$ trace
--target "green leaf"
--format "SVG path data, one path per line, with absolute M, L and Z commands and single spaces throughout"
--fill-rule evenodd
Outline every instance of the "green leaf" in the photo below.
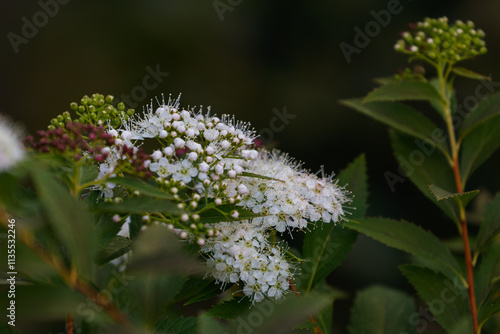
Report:
M 95 238 L 95 228 L 90 216 L 84 206 L 76 199 L 49 173 L 42 168 L 34 166 L 32 170 L 32 175 L 35 186 L 40 199 L 44 206 L 49 222 L 61 243 L 68 251 L 80 275 L 86 278 L 92 278 L 94 267 L 93 259 L 97 249 L 97 238 Z
M 478 313 L 478 317 L 479 323 L 482 326 L 486 321 L 500 312 L 500 281 L 496 281 L 491 288 L 487 297 L 483 304 L 480 308 Z
M 449 334 L 468 334 L 473 333 L 473 325 L 470 317 L 466 317 L 462 318 L 462 319 L 452 326 L 452 328 L 449 332 Z
M 199 324 L 198 327 L 197 334 L 217 334 L 228 333 L 226 327 L 220 322 L 216 320 L 211 318 L 207 313 L 203 313 L 198 319 Z
M 97 265 L 101 266 L 110 261 L 117 258 L 131 250 L 132 246 L 132 242 L 130 239 L 117 235 L 110 241 L 108 245 L 107 245 L 97 253 L 95 260 Z
M 80 185 L 85 184 L 89 182 L 91 182 L 97 179 L 98 175 L 98 168 L 94 165 L 84 165 L 77 168 L 81 169 L 79 171 L 79 175 L 78 184 Z
M 429 304 L 429 309 L 435 317 L 437 322 L 446 330 L 450 331 L 456 323 L 464 317 L 468 316 L 468 302 L 467 289 L 459 282 L 453 282 L 441 274 L 435 272 L 430 269 L 414 265 L 401 265 L 400 269 L 417 291 L 420 297 Z
M 383 85 L 385 85 L 391 83 L 397 82 L 399 81 L 395 79 L 394 76 L 389 76 L 391 77 L 384 77 L 372 79 L 377 83 Z
M 231 287 L 232 287 L 232 284 L 219 285 L 212 281 L 209 286 L 183 304 L 183 306 L 185 306 L 198 302 L 210 299 L 215 297 L 219 295 Z
M 207 289 L 209 285 L 213 284 L 213 280 L 208 279 L 201 278 L 203 277 L 190 276 L 179 291 L 175 297 L 175 301 L 180 301 L 193 296 L 199 293 L 203 290 Z
M 460 163 L 460 173 L 464 184 L 470 175 L 494 153 L 500 146 L 500 115 L 475 127 L 465 138 L 462 143 L 462 149 Z
M 452 67 L 452 72 L 460 76 L 472 79 L 482 80 L 486 80 L 491 81 L 491 78 L 488 76 L 480 74 L 466 68 L 460 67 Z
M 463 193 L 451 193 L 435 185 L 429 185 L 429 189 L 433 194 L 437 201 L 447 200 L 448 199 L 452 199 L 456 201 L 461 203 L 464 208 L 468 205 L 473 198 L 479 193 L 479 190 L 475 190 Z
M 235 319 L 237 315 L 238 315 L 246 311 L 251 307 L 251 301 L 247 298 L 242 300 L 238 299 L 233 299 L 214 306 L 206 312 L 207 314 L 213 317 L 221 319 Z
M 257 178 L 274 181 L 281 181 L 281 180 L 266 176 L 254 173 L 248 172 L 245 172 L 241 173 L 241 176 Z
M 500 191 L 492 201 L 487 206 L 479 230 L 476 242 L 476 250 L 479 251 L 491 240 L 497 236 L 500 232 Z
M 438 126 L 422 114 L 411 107 L 407 105 L 395 102 L 383 102 L 367 103 L 358 99 L 351 99 L 347 100 L 342 100 L 341 103 L 358 111 L 404 133 L 420 139 L 434 146 L 437 146 L 442 152 L 448 152 L 442 143 L 438 143 L 436 139 L 439 132 Z
M 475 106 L 467 116 L 464 121 L 459 133 L 460 133 L 460 139 L 462 139 L 470 133 L 475 127 L 496 116 L 500 115 L 500 93 L 496 93 L 483 100 Z
M 495 279 L 500 276 L 500 244 L 496 243 L 491 246 L 488 250 L 481 258 L 479 265 L 476 265 L 477 268 L 474 272 L 475 292 L 476 296 L 477 304 L 480 308 L 482 306 L 487 296 L 490 291 Z
M 303 291 L 307 294 L 315 285 L 331 273 L 341 262 L 349 252 L 357 237 L 357 233 L 351 230 L 343 228 L 342 224 L 336 225 L 329 223 L 327 224 L 323 223 L 321 227 L 317 227 L 312 231 L 305 235 L 302 252 L 304 258 L 308 258 L 307 262 L 302 263 L 302 267 L 299 284 L 299 289 Z M 356 159 L 343 171 L 339 175 L 339 184 L 347 184 L 347 189 L 354 194 L 353 201 L 351 205 L 357 209 L 353 211 L 353 216 L 358 217 L 363 217 L 366 211 L 368 191 L 365 156 L 361 155 Z
M 367 219 L 350 220 L 345 223 L 346 227 L 353 229 L 387 245 L 391 247 L 399 249 L 411 254 L 418 258 L 425 259 L 431 269 L 441 272 L 453 280 L 457 276 L 465 282 L 462 271 L 460 267 L 448 248 L 433 234 L 413 224 L 403 221 L 397 221 L 385 218 L 365 218 Z
M 108 183 L 114 183 L 128 188 L 134 191 L 139 191 L 141 195 L 159 198 L 168 199 L 173 199 L 172 195 L 151 184 L 143 182 L 142 180 L 129 176 L 124 176 L 122 177 L 117 177 L 108 179 Z
M 391 141 L 395 156 L 403 171 L 424 195 L 425 195 L 454 221 L 459 223 L 458 214 L 458 208 L 456 204 L 450 201 L 444 201 L 436 202 L 434 197 L 429 191 L 428 185 L 433 184 L 443 189 L 455 189 L 456 186 L 452 171 L 446 159 L 434 149 L 430 146 L 426 146 L 421 143 L 416 142 L 413 138 L 395 131 L 390 131 Z
M 92 205 L 90 208 L 93 212 L 107 212 L 112 213 L 135 214 L 140 214 L 156 212 L 167 212 L 173 215 L 178 215 L 182 212 L 174 202 L 162 199 L 158 199 L 145 197 L 130 197 L 118 203 L 110 202 L 103 202 Z
M 198 325 L 198 318 L 192 317 L 178 317 L 173 319 L 165 318 L 160 320 L 155 324 L 155 328 L 157 333 L 180 334 L 197 334 L 196 328 Z
M 373 102 L 407 100 L 417 100 L 434 101 L 442 103 L 445 102 L 440 94 L 432 84 L 423 81 L 401 80 L 395 82 L 391 82 L 375 89 L 371 92 L 363 99 L 363 103 Z
M 379 286 L 373 286 L 359 292 L 355 300 L 350 321 L 349 330 L 349 334 L 360 334 L 411 333 L 416 333 L 416 328 L 412 326 L 410 321 L 415 313 L 415 304 L 413 299 L 405 293 L 390 288 Z

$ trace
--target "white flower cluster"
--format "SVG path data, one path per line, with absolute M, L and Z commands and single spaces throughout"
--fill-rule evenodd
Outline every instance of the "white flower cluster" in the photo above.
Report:
M 308 223 L 321 221 L 325 223 L 336 222 L 344 215 L 342 205 L 348 201 L 345 190 L 332 181 L 332 177 L 320 178 L 315 175 L 300 169 L 299 165 L 295 163 L 285 155 L 275 152 L 269 153 L 263 152 L 258 159 L 249 163 L 246 170 L 252 173 L 274 179 L 270 180 L 259 178 L 247 178 L 244 185 L 249 189 L 238 204 L 257 213 L 263 213 L 263 217 L 255 218 L 254 223 L 266 228 L 274 228 L 279 232 L 283 232 L 288 229 L 303 229 L 307 227 Z M 237 192 L 238 182 L 231 182 L 228 188 L 230 196 Z
M 265 230 L 256 228 L 255 224 L 247 221 L 239 223 L 217 223 L 214 227 L 218 232 L 217 236 L 212 237 L 202 250 L 209 254 L 208 265 L 212 269 L 211 273 L 216 280 L 224 284 L 231 283 L 236 283 L 241 280 L 244 284 L 243 291 L 244 295 L 250 297 L 252 301 L 259 302 L 266 297 L 278 299 L 288 290 L 289 284 L 288 280 L 291 276 L 289 263 L 284 259 L 281 249 L 270 246 L 266 237 Z
M 25 153 L 20 137 L 20 132 L 15 125 L 11 123 L 8 119 L 0 115 L 0 172 L 11 168 L 24 158 Z
M 307 230 L 308 224 L 316 222 L 337 223 L 344 214 L 342 205 L 349 201 L 345 190 L 334 182 L 332 177 L 319 177 L 304 170 L 285 155 L 274 152 L 257 151 L 254 146 L 255 133 L 247 123 L 238 122 L 232 117 L 226 116 L 218 117 L 198 111 L 179 109 L 179 99 L 162 102 L 155 110 L 151 104 L 142 116 L 129 119 L 120 130 L 122 140 L 131 140 L 136 145 L 147 138 L 154 138 L 161 143 L 162 148 L 153 152 L 147 167 L 161 188 L 172 193 L 180 209 L 188 209 L 186 213 L 167 222 L 169 226 L 180 238 L 195 241 L 202 247 L 201 251 L 207 256 L 212 275 L 219 283 L 243 283 L 243 293 L 255 302 L 259 302 L 266 298 L 280 299 L 289 289 L 290 267 L 281 248 L 274 247 L 268 243 L 270 231 L 284 232 L 296 229 Z M 200 214 L 208 208 L 217 210 L 223 205 L 234 205 L 231 212 L 226 212 L 227 221 L 208 225 L 200 220 Z M 259 216 L 249 220 L 242 219 L 238 210 L 246 210 Z M 101 174 L 112 172 L 112 164 L 108 163 L 101 168 Z M 111 133 L 116 136 L 118 131 L 111 129 Z

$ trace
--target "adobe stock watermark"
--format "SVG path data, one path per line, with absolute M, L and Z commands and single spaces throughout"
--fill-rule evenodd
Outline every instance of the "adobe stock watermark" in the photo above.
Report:
M 132 108 L 136 108 L 140 102 L 144 101 L 148 97 L 148 92 L 153 90 L 157 88 L 164 80 L 170 74 L 167 72 L 162 72 L 160 68 L 160 64 L 156 64 L 154 69 L 148 65 L 145 69 L 147 73 L 142 80 L 142 85 L 138 85 L 132 88 L 129 94 L 122 93 L 120 98 L 128 107 Z
M 364 26 L 364 30 L 355 25 L 354 29 L 355 35 L 353 39 L 353 43 L 351 44 L 342 41 L 339 46 L 348 64 L 350 64 L 352 60 L 351 58 L 353 54 L 358 54 L 371 43 L 371 39 L 379 35 L 383 28 L 387 27 L 390 23 L 393 15 L 399 14 L 404 9 L 399 0 L 389 0 L 387 3 L 386 8 L 378 11 L 371 10 L 370 13 L 374 20 L 367 22 Z M 413 0 L 407 0 L 410 2 Z
M 282 132 L 290 122 L 290 121 L 294 119 L 298 115 L 292 114 L 287 112 L 287 108 L 285 105 L 281 111 L 276 108 L 272 108 L 272 112 L 274 116 L 269 120 L 269 126 L 258 131 L 258 137 L 262 142 L 263 146 L 264 145 L 268 144 L 274 140 L 276 134 Z
M 399 164 L 397 173 L 389 171 L 384 172 L 384 177 L 392 193 L 396 190 L 395 185 L 398 183 L 402 183 L 415 172 L 415 168 L 420 166 L 425 162 L 426 158 L 434 154 L 437 145 L 445 143 L 448 139 L 448 135 L 442 128 L 435 128 L 431 134 L 431 139 L 432 143 L 415 138 L 414 142 L 419 148 L 414 150 L 407 156 L 398 155 L 396 158 Z M 474 95 L 469 95 L 463 100 L 462 104 L 458 105 L 456 110 L 452 116 L 453 129 L 456 130 L 462 125 L 464 120 L 469 116 L 468 112 L 472 109 L 481 101 L 495 93 L 495 87 L 500 87 L 500 82 L 489 81 L 480 79 L 480 83 L 475 88 Z
M 16 55 L 19 51 L 20 44 L 28 44 L 30 40 L 37 36 L 39 30 L 47 25 L 50 19 L 55 17 L 59 13 L 60 5 L 64 5 L 70 2 L 70 0 L 41 0 L 37 2 L 41 9 L 37 11 L 29 18 L 25 16 L 21 17 L 22 25 L 19 34 L 12 32 L 7 33 L 7 37 Z
M 234 11 L 235 7 L 239 6 L 243 1 L 244 0 L 214 0 L 212 4 L 221 22 L 225 21 L 224 20 L 224 13 Z
M 440 294 L 439 298 L 434 299 L 428 303 L 428 307 L 424 307 L 420 306 L 417 312 L 413 312 L 408 319 L 409 325 L 416 327 L 417 334 L 425 331 L 429 324 L 435 321 L 435 316 L 442 314 L 446 309 L 446 305 L 454 302 L 458 298 L 466 299 L 466 294 L 463 292 L 467 290 L 460 281 L 458 277 L 455 277 L 453 283 L 447 279 L 443 281 L 447 287 L 443 288 Z M 406 331 L 402 331 L 398 334 L 410 334 Z

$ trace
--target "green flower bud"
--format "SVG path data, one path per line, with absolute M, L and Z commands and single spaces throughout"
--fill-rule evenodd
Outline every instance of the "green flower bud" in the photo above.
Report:
M 76 102 L 72 102 L 70 105 L 70 108 L 75 111 L 78 110 L 78 104 Z
M 95 113 L 96 109 L 94 105 L 90 105 L 88 108 L 89 112 L 94 113 Z
M 112 103 L 114 99 L 114 96 L 111 95 L 107 95 L 105 99 L 106 102 L 108 103 Z
M 83 98 L 82 96 L 81 103 L 83 105 L 87 105 L 90 101 L 89 102 L 89 98 L 86 94 Z
M 127 111 L 127 115 L 130 116 L 134 115 L 135 111 L 134 109 L 128 109 Z

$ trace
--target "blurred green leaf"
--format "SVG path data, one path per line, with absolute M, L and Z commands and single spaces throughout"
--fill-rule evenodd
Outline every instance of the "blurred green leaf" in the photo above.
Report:
M 468 334 L 473 333 L 473 326 L 470 316 L 469 318 L 468 316 L 461 319 L 456 323 L 454 324 L 449 332 L 449 334 Z
M 486 321 L 500 312 L 500 281 L 496 281 L 492 286 L 485 301 L 481 306 L 478 311 L 478 320 L 481 327 Z
M 442 143 L 438 143 L 432 138 L 437 138 L 436 134 L 439 130 L 438 126 L 425 116 L 409 106 L 401 103 L 391 102 L 382 102 L 366 103 L 360 99 L 351 99 L 347 100 L 342 100 L 341 103 L 358 111 L 397 130 L 425 141 L 431 145 L 438 147 L 442 152 L 448 152 Z
M 479 190 L 475 190 L 467 192 L 461 193 L 452 193 L 445 190 L 435 185 L 431 184 L 429 188 L 432 193 L 437 201 L 439 201 L 451 199 L 460 202 L 464 208 L 468 205 L 473 198 L 479 193 Z
M 224 284 L 222 285 L 216 284 L 213 280 L 209 285 L 193 297 L 183 304 L 183 306 L 185 306 L 198 302 L 210 299 L 215 297 L 219 295 L 225 291 L 233 286 L 233 284 Z
M 198 327 L 197 334 L 221 334 L 228 333 L 227 330 L 224 325 L 220 322 L 210 317 L 209 314 L 205 313 L 198 318 L 198 323 L 199 323 Z
M 116 177 L 108 179 L 108 182 L 123 186 L 128 188 L 134 191 L 139 191 L 141 195 L 159 198 L 168 199 L 173 199 L 172 194 L 168 193 L 153 185 L 149 183 L 144 182 L 137 178 L 129 176 L 124 176 L 122 177 Z
M 202 274 L 206 270 L 206 266 L 202 266 L 197 258 L 193 257 L 181 248 L 181 242 L 166 226 L 160 225 L 152 225 L 138 237 L 134 244 L 131 262 L 128 266 L 128 270 L 132 272 L 136 272 L 183 274 L 195 273 Z
M 242 300 L 238 296 L 237 299 L 233 299 L 219 304 L 214 306 L 206 312 L 207 314 L 214 318 L 225 319 L 235 319 L 237 315 L 238 315 L 246 311 L 251 307 L 251 303 L 248 297 Z
M 196 328 L 199 322 L 198 318 L 192 317 L 176 317 L 178 318 L 170 319 L 166 318 L 159 321 L 155 324 L 156 333 L 181 334 L 197 334 Z
M 453 66 L 455 67 L 452 68 L 452 72 L 460 76 L 472 79 L 482 80 L 486 80 L 491 81 L 491 79 L 489 76 L 483 75 L 468 69 L 466 68 Z
M 84 165 L 79 167 L 79 175 L 78 184 L 80 185 L 85 184 L 89 182 L 91 182 L 97 179 L 98 173 L 98 168 L 94 165 Z
M 379 286 L 373 286 L 359 292 L 354 302 L 349 328 L 349 333 L 354 334 L 365 334 L 408 333 L 416 333 L 416 328 L 412 326 L 410 320 L 415 311 L 415 304 L 413 298 L 402 292 L 390 288 Z
M 470 133 L 474 128 L 483 123 L 500 114 L 500 93 L 496 93 L 479 102 L 470 112 L 465 119 L 462 126 L 459 132 L 461 140 Z
M 500 191 L 492 201 L 488 204 L 484 213 L 483 219 L 480 225 L 476 241 L 476 251 L 480 251 L 494 238 L 500 233 Z
M 446 159 L 434 149 L 419 144 L 413 138 L 395 131 L 390 131 L 390 135 L 395 157 L 405 173 L 421 192 L 425 195 L 455 222 L 459 222 L 457 205 L 449 201 L 444 201 L 436 202 L 434 197 L 429 191 L 428 185 L 433 184 L 443 189 L 455 189 L 456 185 L 453 177 L 453 173 Z
M 475 293 L 478 306 L 482 306 L 488 294 L 495 279 L 500 278 L 500 244 L 497 243 L 492 245 L 481 257 L 480 264 L 475 266 L 478 268 L 474 271 Z
M 205 279 L 201 277 L 190 276 L 176 295 L 175 298 L 176 301 L 180 301 L 193 296 L 206 289 L 209 285 L 214 284 L 213 280 L 209 279 Z
M 243 176 L 257 178 L 268 180 L 274 181 L 278 181 L 279 182 L 280 180 L 270 177 L 249 172 L 244 172 L 240 175 Z
M 373 102 L 407 100 L 418 100 L 435 101 L 444 103 L 443 98 L 433 85 L 427 82 L 422 81 L 404 80 L 398 80 L 400 81 L 390 82 L 373 90 L 363 99 L 363 103 Z
M 116 235 L 106 246 L 97 253 L 95 260 L 97 265 L 101 266 L 108 262 L 121 256 L 131 250 L 132 246 L 132 242 L 130 239 L 120 236 Z
M 455 284 L 446 277 L 441 274 L 437 273 L 430 269 L 415 265 L 401 265 L 400 269 L 417 291 L 419 295 L 428 305 L 436 320 L 445 330 L 450 331 L 456 322 L 469 315 L 467 289 L 461 283 Z
M 355 230 L 387 245 L 401 250 L 428 261 L 429 267 L 434 270 L 441 272 L 452 279 L 458 276 L 463 281 L 465 281 L 462 270 L 448 248 L 433 234 L 411 223 L 403 221 L 397 221 L 385 218 L 365 218 L 367 219 L 350 220 L 345 223 L 345 226 Z
M 240 221 L 260 217 L 264 215 L 261 213 L 257 214 L 243 208 L 239 206 L 232 204 L 227 204 L 207 209 L 200 213 L 200 223 L 204 224 L 213 223 L 223 222 Z M 239 212 L 238 218 L 234 218 L 229 214 L 234 210 Z
M 302 263 L 299 285 L 299 289 L 307 294 L 316 284 L 330 274 L 341 262 L 349 252 L 357 237 L 357 233 L 351 230 L 343 228 L 342 224 L 337 225 L 330 223 L 323 223 L 321 227 L 317 226 L 314 230 L 305 235 L 303 245 L 302 254 L 308 261 Z M 357 217 L 363 217 L 367 208 L 368 187 L 367 180 L 365 155 L 360 155 L 343 171 L 339 175 L 339 184 L 347 184 L 347 189 L 354 194 L 353 201 L 351 205 L 356 208 L 351 215 Z
M 91 218 L 84 205 L 72 196 L 54 177 L 54 176 L 41 167 L 33 166 L 31 171 L 33 180 L 39 197 L 44 206 L 50 225 L 54 230 L 61 243 L 68 251 L 80 275 L 86 278 L 92 278 L 94 267 L 93 259 L 97 250 L 97 241 L 94 224 L 92 222 Z
M 176 203 L 164 199 L 160 199 L 144 197 L 130 197 L 118 203 L 110 202 L 103 202 L 95 204 L 89 208 L 94 212 L 106 212 L 113 213 L 136 214 L 140 214 L 156 212 L 167 212 L 174 215 L 178 215 L 183 212 L 177 207 Z

